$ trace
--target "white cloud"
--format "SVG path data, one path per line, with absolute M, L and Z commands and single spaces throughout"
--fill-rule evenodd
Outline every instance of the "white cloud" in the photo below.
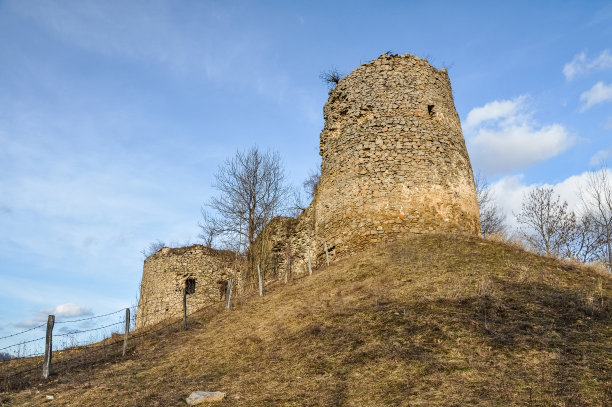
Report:
M 612 51 L 605 49 L 607 50 L 602 51 L 600 55 L 595 58 L 589 60 L 584 52 L 576 55 L 573 60 L 566 64 L 565 65 L 562 71 L 565 76 L 567 81 L 573 80 L 576 76 L 586 74 L 591 71 L 612 68 Z
M 525 96 L 521 96 L 513 100 L 494 101 L 486 104 L 484 106 L 472 109 L 469 113 L 465 125 L 467 127 L 475 127 L 486 121 L 510 117 L 514 116 L 520 107 L 524 102 L 526 98 Z
M 601 150 L 599 151 L 591 157 L 589 164 L 592 166 L 597 166 L 606 161 L 608 157 L 612 157 L 612 149 L 608 149 L 610 150 Z
M 504 177 L 491 185 L 491 188 L 498 205 L 506 216 L 506 221 L 509 226 L 514 229 L 518 226 L 515 219 L 514 214 L 520 212 L 522 200 L 526 193 L 538 187 L 553 187 L 556 194 L 560 196 L 561 201 L 567 201 L 569 209 L 579 213 L 580 211 L 580 201 L 579 194 L 580 188 L 586 185 L 589 173 L 585 172 L 573 176 L 554 184 L 527 184 L 523 182 L 524 178 L 523 175 L 519 175 Z M 609 170 L 610 176 L 612 176 L 612 171 Z
M 475 168 L 489 175 L 523 168 L 558 155 L 573 144 L 573 139 L 561 124 L 552 124 L 541 126 L 535 123 L 532 119 L 528 109 L 526 96 L 521 96 L 512 100 L 495 101 L 471 110 L 466 120 L 465 133 L 468 146 Z
M 92 315 L 91 308 L 85 307 L 73 303 L 59 304 L 55 307 L 51 308 L 40 309 L 34 318 L 28 321 L 23 321 L 16 324 L 16 327 L 21 328 L 30 328 L 44 323 L 47 321 L 48 315 L 55 315 L 56 319 L 67 318 L 74 318 L 88 315 Z
M 580 99 L 584 104 L 581 109 L 582 112 L 597 104 L 602 103 L 609 101 L 612 101 L 612 84 L 606 85 L 602 82 L 598 82 L 589 90 L 582 93 Z

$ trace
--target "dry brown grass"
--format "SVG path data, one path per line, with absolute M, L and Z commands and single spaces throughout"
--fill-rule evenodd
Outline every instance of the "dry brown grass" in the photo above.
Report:
M 219 405 L 254 406 L 331 406 L 444 405 L 604 406 L 612 404 L 612 281 L 591 269 L 537 256 L 513 245 L 477 239 L 439 236 L 422 236 L 355 255 L 314 274 L 277 287 L 264 297 L 241 298 L 229 312 L 218 307 L 201 312 L 188 331 L 165 331 L 143 338 L 126 360 L 98 363 L 83 371 L 82 367 L 30 388 L 0 395 L 1 405 L 40 405 L 47 393 L 55 396 L 54 405 L 121 406 L 180 406 L 192 390 L 226 391 L 229 397 Z

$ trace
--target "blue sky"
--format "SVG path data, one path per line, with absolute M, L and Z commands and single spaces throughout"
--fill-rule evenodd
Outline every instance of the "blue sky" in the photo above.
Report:
M 575 203 L 575 190 L 585 173 L 601 160 L 612 156 L 612 3 L 601 1 L 513 1 L 501 6 L 495 2 L 416 2 L 68 1 L 0 0 L 0 308 L 0 337 L 33 325 L 52 310 L 62 319 L 109 312 L 131 305 L 136 299 L 143 261 L 140 250 L 156 239 L 171 242 L 197 241 L 199 208 L 212 193 L 212 175 L 223 159 L 252 144 L 278 150 L 285 160 L 288 179 L 297 186 L 319 163 L 318 142 L 327 90 L 318 74 L 332 67 L 346 73 L 386 51 L 415 54 L 448 69 L 474 169 L 486 174 L 502 207 L 511 215 L 525 190 L 541 184 L 555 185 L 566 200 Z

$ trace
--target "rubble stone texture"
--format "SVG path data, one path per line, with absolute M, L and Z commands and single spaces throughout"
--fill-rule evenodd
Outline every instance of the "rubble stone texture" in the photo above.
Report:
M 325 124 L 320 136 L 321 172 L 320 182 L 313 202 L 297 219 L 282 217 L 273 219 L 259 235 L 252 250 L 255 260 L 238 277 L 240 287 L 253 288 L 257 286 L 256 264 L 260 264 L 265 282 L 280 280 L 308 272 L 308 247 L 311 252 L 313 267 L 325 265 L 325 244 L 331 260 L 359 251 L 371 245 L 421 233 L 453 233 L 480 235 L 480 221 L 473 174 L 446 70 L 433 68 L 426 60 L 407 54 L 399 56 L 384 54 L 378 58 L 359 67 L 340 81 L 330 93 L 324 109 Z M 232 275 L 231 258 L 194 246 L 183 249 L 164 249 L 146 260 L 143 273 L 142 291 L 137 326 L 163 319 L 168 312 L 180 311 L 182 287 L 186 278 L 196 276 L 200 290 L 190 301 L 190 306 L 203 305 L 218 297 L 217 280 Z
M 356 252 L 370 245 L 420 233 L 454 233 L 480 235 L 480 222 L 473 173 L 453 100 L 452 91 L 447 71 L 430 66 L 426 60 L 407 54 L 401 56 L 383 54 L 377 59 L 361 66 L 340 81 L 330 93 L 324 109 L 325 125 L 320 138 L 321 176 L 315 199 L 297 221 L 281 218 L 274 220 L 256 241 L 256 254 L 268 273 L 272 270 L 289 270 L 292 275 L 307 271 L 307 247 L 311 248 L 313 265 L 325 265 L 325 244 L 331 259 Z
M 183 291 L 189 278 L 195 281 L 195 291 L 187 295 L 187 314 L 191 313 L 204 306 L 212 304 L 221 300 L 221 290 L 224 286 L 218 281 L 226 281 L 230 278 L 234 278 L 233 291 L 237 289 L 239 277 L 235 265 L 236 256 L 232 252 L 215 250 L 199 245 L 193 245 L 188 247 L 176 248 L 164 248 L 147 258 L 144 263 L 140 295 L 136 320 L 136 329 L 154 324 L 168 318 L 176 318 L 183 315 Z
M 332 91 L 324 108 L 325 125 L 320 138 L 320 153 L 322 157 L 321 178 L 314 204 L 316 216 L 315 233 L 317 252 L 321 255 L 323 243 L 327 243 L 332 257 L 359 250 L 373 243 L 392 240 L 410 233 L 458 233 L 476 235 L 480 234 L 480 220 L 473 175 L 458 115 L 455 109 L 450 81 L 446 69 L 437 69 L 429 65 L 427 61 L 408 54 L 400 56 L 383 54 L 377 59 L 361 66 L 342 79 Z

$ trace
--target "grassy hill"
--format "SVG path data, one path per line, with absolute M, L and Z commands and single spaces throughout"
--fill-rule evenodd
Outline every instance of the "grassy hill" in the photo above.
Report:
M 253 406 L 383 406 L 550 405 L 567 406 L 612 406 L 612 279 L 596 271 L 528 253 L 516 247 L 486 240 L 440 236 L 421 236 L 361 253 L 316 271 L 314 275 L 276 286 L 263 297 L 239 298 L 230 311 L 215 306 L 195 315 L 188 331 L 174 329 L 145 337 L 125 359 L 95 364 L 88 369 L 78 369 L 31 388 L 0 395 L 6 405 L 38 405 L 45 402 L 45 395 L 55 395 L 49 404 L 79 406 L 180 406 L 193 390 L 224 391 L 229 397 L 218 405 Z

